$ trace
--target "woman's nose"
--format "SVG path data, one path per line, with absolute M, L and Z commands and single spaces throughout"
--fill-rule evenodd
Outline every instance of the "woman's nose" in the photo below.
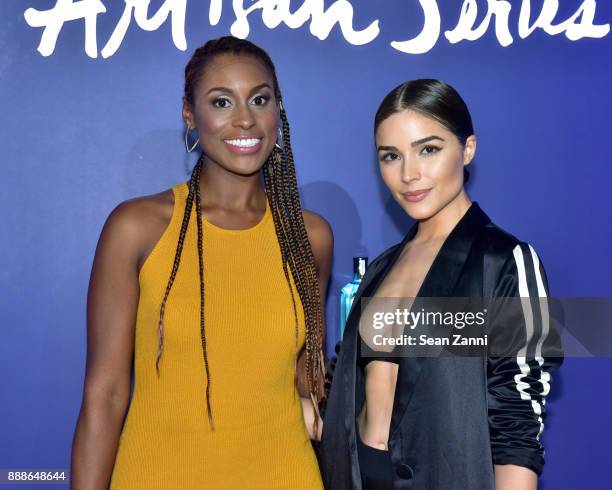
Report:
M 407 183 L 411 182 L 411 181 L 420 179 L 421 176 L 418 167 L 406 160 L 402 163 L 401 172 L 401 178 L 402 182 Z
M 235 117 L 232 124 L 236 127 L 240 127 L 244 129 L 248 129 L 252 127 L 255 123 L 255 119 L 248 105 L 241 105 L 237 107 Z

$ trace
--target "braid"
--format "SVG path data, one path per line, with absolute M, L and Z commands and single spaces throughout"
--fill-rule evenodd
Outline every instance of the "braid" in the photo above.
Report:
M 189 191 L 184 212 L 183 221 L 179 235 L 179 239 L 170 278 L 167 285 L 160 309 L 158 349 L 156 363 L 156 367 L 158 378 L 160 374 L 159 365 L 163 351 L 163 343 L 164 339 L 163 334 L 164 323 L 163 321 L 167 300 L 178 270 L 183 249 L 184 241 L 190 218 L 194 197 L 195 195 L 198 236 L 197 244 L 198 248 L 200 291 L 200 332 L 207 380 L 206 393 L 206 405 L 210 428 L 214 430 L 214 423 L 210 401 L 210 393 L 211 379 L 206 344 L 204 314 L 204 276 L 203 265 L 202 228 L 201 205 L 200 187 L 199 182 L 204 156 L 202 154 L 192 172 L 189 184 Z
M 305 352 L 306 356 L 306 370 L 309 392 L 315 411 L 322 396 L 324 377 L 323 341 L 322 336 L 323 324 L 322 307 L 318 284 L 318 274 L 303 218 L 291 145 L 289 123 L 281 100 L 279 97 L 280 115 L 282 124 L 283 142 L 282 150 L 275 149 L 276 154 L 269 158 L 264 167 L 264 182 L 273 213 L 277 235 L 283 256 L 284 270 L 288 264 L 303 306 L 306 326 Z M 315 419 L 315 434 L 318 427 L 318 415 Z M 289 282 L 289 276 L 286 272 L 287 281 Z
M 159 365 L 163 352 L 164 330 L 164 317 L 167 300 L 178 270 L 186 233 L 189 223 L 194 194 L 196 179 L 196 169 L 200 163 L 199 161 L 192 173 L 189 183 L 189 191 L 187 199 L 177 246 L 174 259 L 173 265 L 160 308 L 160 315 L 158 325 L 158 350 L 156 360 L 156 369 L 158 378 L 160 374 Z
M 205 332 L 204 298 L 205 298 L 203 261 L 203 239 L 201 207 L 200 183 L 200 175 L 203 162 L 202 156 L 195 167 L 196 179 L 197 183 L 195 187 L 197 225 L 198 236 L 197 239 L 200 288 L 200 333 L 207 380 L 206 391 L 206 405 L 209 425 L 214 431 L 214 424 L 211 407 L 210 398 L 211 378 L 207 350 Z
M 279 244 L 281 252 L 282 266 L 284 275 L 290 290 L 294 315 L 295 333 L 295 353 L 294 357 L 295 369 L 295 377 L 297 382 L 298 335 L 299 329 L 297 314 L 297 308 L 294 293 L 289 274 L 288 263 L 290 255 L 290 251 L 287 246 L 286 233 L 285 229 L 283 228 L 282 213 L 279 203 L 281 194 L 278 186 L 280 181 L 277 174 L 283 169 L 280 165 L 282 156 L 281 152 L 275 147 L 263 168 L 264 183 L 268 200 L 270 204 L 270 208 L 273 218 L 276 234 L 279 240 Z
M 322 307 L 314 258 L 303 219 L 291 146 L 289 125 L 284 109 L 274 66 L 268 54 L 263 50 L 249 41 L 230 36 L 225 36 L 208 42 L 196 49 L 185 68 L 184 102 L 195 108 L 195 92 L 207 64 L 216 56 L 224 54 L 243 54 L 253 56 L 262 62 L 269 70 L 273 79 L 275 95 L 279 102 L 282 125 L 283 150 L 275 147 L 262 168 L 265 189 L 281 253 L 283 271 L 291 296 L 295 322 L 295 374 L 297 378 L 298 339 L 299 329 L 296 299 L 291 281 L 292 277 L 303 307 L 306 327 L 305 343 L 307 379 L 310 397 L 316 414 L 314 428 L 316 433 L 319 423 L 318 402 L 323 397 L 324 369 L 322 329 L 323 325 Z M 205 295 L 203 261 L 200 178 L 204 157 L 203 153 L 192 171 L 189 183 L 189 190 L 172 270 L 161 304 L 158 334 L 159 339 L 156 366 L 158 377 L 160 373 L 159 365 L 163 351 L 164 316 L 167 300 L 177 273 L 194 200 L 196 209 L 198 239 L 197 239 L 200 287 L 200 333 L 207 380 L 206 391 L 206 406 L 210 428 L 215 430 L 210 400 L 211 378 L 205 331 L 204 299 Z

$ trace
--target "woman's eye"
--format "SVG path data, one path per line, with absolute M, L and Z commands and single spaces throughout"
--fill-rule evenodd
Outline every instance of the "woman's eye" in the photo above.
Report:
M 441 148 L 437 146 L 433 145 L 427 145 L 422 148 L 422 149 L 420 153 L 421 155 L 425 155 L 425 156 L 433 154 L 438 152 Z
M 392 161 L 398 159 L 399 157 L 397 154 L 393 153 L 386 153 L 381 156 L 381 160 L 384 161 Z
M 215 99 L 212 103 L 214 107 L 223 108 L 227 108 L 230 104 L 230 103 L 229 99 L 222 97 L 220 97 Z
M 269 101 L 269 97 L 262 95 L 258 95 L 252 99 L 252 103 L 255 105 L 260 105 L 258 106 L 264 105 Z

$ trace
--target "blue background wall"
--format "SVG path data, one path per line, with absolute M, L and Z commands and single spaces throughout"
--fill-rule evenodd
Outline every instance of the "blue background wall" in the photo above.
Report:
M 263 25 L 259 12 L 250 15 L 250 39 L 268 50 L 276 64 L 290 122 L 304 206 L 322 214 L 334 228 L 336 247 L 328 306 L 328 346 L 336 343 L 338 289 L 351 278 L 351 256 L 363 251 L 372 258 L 399 240 L 410 224 L 385 191 L 379 179 L 372 138 L 373 115 L 384 94 L 404 80 L 423 77 L 440 78 L 455 86 L 470 106 L 479 143 L 468 192 L 498 224 L 535 246 L 546 266 L 553 295 L 561 296 L 612 296 L 610 201 L 612 38 L 571 40 L 538 31 L 523 41 L 516 35 L 519 2 L 514 1 L 509 25 L 516 42 L 501 48 L 492 26 L 480 40 L 452 45 L 441 35 L 437 45 L 424 55 L 409 55 L 392 49 L 389 42 L 410 38 L 420 31 L 423 18 L 417 1 L 354 2 L 356 29 L 380 18 L 381 35 L 368 45 L 352 46 L 336 27 L 324 42 L 312 36 L 307 26 L 294 30 L 282 25 L 272 30 Z M 235 18 L 227 1 L 219 24 L 213 27 L 208 22 L 209 1 L 187 3 L 186 53 L 173 46 L 169 21 L 151 33 L 132 24 L 119 50 L 112 57 L 92 59 L 85 54 L 83 20 L 65 23 L 52 56 L 44 57 L 36 51 L 43 30 L 28 26 L 23 15 L 26 8 L 49 9 L 55 1 L 10 1 L 0 4 L 1 209 L 0 330 L 0 468 L 68 468 L 72 435 L 80 404 L 85 361 L 86 295 L 92 258 L 101 227 L 109 212 L 123 199 L 164 190 L 188 178 L 193 160 L 185 155 L 180 114 L 184 66 L 191 52 L 207 39 L 227 34 Z M 612 439 L 610 378 L 612 359 L 569 359 L 554 381 L 544 439 L 548 452 L 543 489 L 607 488 Z M 123 11 L 123 2 L 105 2 L 108 12 L 98 17 L 98 48 L 105 44 Z M 454 27 L 460 11 L 459 2 L 439 2 L 443 30 Z M 600 25 L 612 22 L 612 3 L 600 0 L 594 20 Z M 567 19 L 583 2 L 562 0 L 558 20 Z M 164 2 L 154 0 L 151 12 Z

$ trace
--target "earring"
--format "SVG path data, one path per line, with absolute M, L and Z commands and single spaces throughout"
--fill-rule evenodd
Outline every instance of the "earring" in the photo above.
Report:
M 281 113 L 284 112 L 284 107 L 281 99 L 278 102 L 279 109 L 279 113 L 277 118 L 279 125 L 277 129 L 277 139 L 275 144 L 274 155 L 274 160 L 277 165 L 280 165 L 282 162 L 282 156 L 284 153 L 284 143 L 283 132 L 281 127 L 282 121 Z
M 199 143 L 199 136 L 190 148 L 188 141 L 188 136 L 190 131 L 196 128 L 191 128 L 188 126 L 186 131 L 185 132 L 184 136 L 185 144 L 186 151 L 189 153 L 193 151 L 197 146 Z
M 276 146 L 278 148 L 282 151 L 284 148 L 283 132 L 281 127 L 282 121 L 281 113 L 284 112 L 284 107 L 281 99 L 278 100 L 279 114 L 278 113 L 277 118 L 279 125 L 277 130 L 278 132 Z
M 277 139 L 275 144 L 276 148 L 282 151 L 284 146 L 282 129 L 279 127 L 277 130 Z

